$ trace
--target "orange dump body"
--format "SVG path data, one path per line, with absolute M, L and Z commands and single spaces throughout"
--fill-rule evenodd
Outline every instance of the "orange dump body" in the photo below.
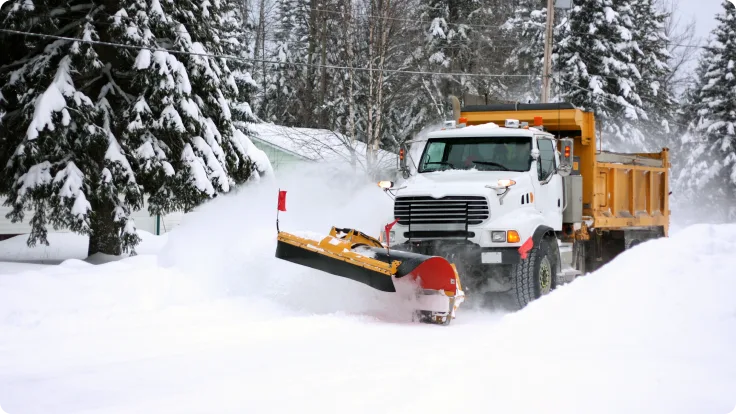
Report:
M 468 126 L 493 122 L 504 127 L 506 119 L 516 119 L 533 127 L 541 122 L 544 130 L 562 138 L 574 138 L 573 156 L 579 160 L 573 168 L 579 171 L 583 182 L 583 214 L 586 219 L 593 220 L 592 228 L 614 230 L 636 227 L 663 227 L 666 236 L 669 228 L 669 172 L 671 167 L 668 148 L 663 148 L 659 153 L 630 153 L 624 154 L 601 151 L 597 146 L 596 128 L 594 114 L 575 108 L 569 103 L 554 104 L 517 104 L 469 106 L 456 111 L 456 121 L 463 119 Z

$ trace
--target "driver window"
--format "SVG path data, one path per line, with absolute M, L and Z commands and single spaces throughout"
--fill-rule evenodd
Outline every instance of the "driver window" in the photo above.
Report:
M 423 165 L 440 162 L 443 160 L 443 156 L 445 151 L 446 143 L 442 142 L 436 142 L 430 144 L 428 151 L 427 149 L 426 157 L 423 161 Z
M 545 181 L 555 170 L 555 149 L 552 141 L 548 139 L 538 139 L 538 145 L 540 153 L 538 167 L 539 165 L 539 181 Z

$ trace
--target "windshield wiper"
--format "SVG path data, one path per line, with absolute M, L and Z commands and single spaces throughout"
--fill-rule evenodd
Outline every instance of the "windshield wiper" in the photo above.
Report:
M 503 168 L 504 171 L 509 171 L 511 170 L 507 167 L 501 164 L 495 162 L 481 161 L 472 161 L 473 163 L 483 165 L 497 166 L 498 167 Z

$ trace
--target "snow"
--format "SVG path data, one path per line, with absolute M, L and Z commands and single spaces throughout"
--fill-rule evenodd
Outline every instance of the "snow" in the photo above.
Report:
M 150 68 L 151 62 L 151 51 L 147 49 L 143 49 L 139 51 L 139 52 L 135 62 L 135 68 L 141 70 Z
M 605 18 L 606 22 L 610 24 L 613 23 L 616 18 L 616 13 L 612 8 L 608 7 L 604 7 Z
M 85 176 L 73 161 L 69 161 L 64 169 L 58 172 L 54 179 L 54 183 L 61 183 L 61 187 L 58 193 L 59 197 L 73 199 L 74 202 L 70 213 L 80 219 L 86 218 L 88 212 L 92 211 L 91 205 L 88 201 L 84 192 L 84 184 Z
M 64 56 L 61 60 L 53 81 L 48 87 L 44 93 L 39 96 L 35 104 L 34 114 L 27 130 L 27 138 L 30 140 L 36 139 L 41 131 L 47 128 L 52 132 L 54 129 L 54 123 L 52 118 L 53 112 L 60 112 L 66 108 L 66 101 L 65 96 L 72 96 L 76 91 L 72 81 L 70 73 L 71 59 L 69 56 Z
M 273 168 L 269 159 L 265 152 L 257 148 L 249 138 L 240 130 L 234 127 L 233 132 L 233 141 L 240 154 L 248 156 L 251 160 L 251 161 L 255 163 L 257 171 L 263 175 L 273 175 Z
M 209 176 L 216 178 L 222 189 L 222 191 L 227 192 L 230 190 L 227 173 L 226 172 L 210 146 L 204 140 L 202 137 L 197 136 L 192 139 L 194 147 L 204 155 L 205 162 L 208 168 L 207 170 L 210 171 Z M 219 146 L 214 147 L 221 150 Z
M 28 190 L 32 190 L 40 186 L 47 184 L 52 180 L 50 172 L 51 166 L 51 162 L 45 161 L 29 168 L 28 172 L 21 176 L 17 181 L 22 185 L 18 190 L 18 201 L 22 200 Z
M 374 183 L 343 176 L 338 181 L 306 166 L 299 174 L 281 175 L 277 181 L 265 180 L 216 199 L 188 215 L 157 255 L 143 255 L 96 266 L 72 260 L 49 268 L 29 267 L 21 273 L 0 275 L 0 404 L 10 414 L 172 412 L 180 413 L 305 412 L 336 413 L 438 413 L 450 410 L 465 413 L 726 413 L 734 407 L 736 383 L 736 305 L 733 301 L 736 225 L 697 225 L 682 229 L 670 238 L 640 244 L 599 271 L 560 288 L 516 314 L 480 309 L 466 302 L 448 328 L 410 323 L 398 297 L 344 279 L 274 259 L 277 189 L 287 189 L 289 212 L 280 214 L 282 230 L 309 231 L 326 235 L 331 226 L 354 227 L 375 236 L 392 215 L 391 201 Z
M 190 144 L 186 143 L 182 153 L 182 161 L 188 164 L 193 183 L 196 188 L 210 196 L 212 196 L 215 192 L 214 188 L 209 180 L 204 164 L 203 160 L 199 157 L 195 155 Z
M 170 104 L 165 107 L 162 112 L 159 122 L 162 125 L 166 125 L 172 122 L 174 127 L 177 132 L 184 133 L 186 130 L 180 115 L 174 106 Z
M 125 9 L 119 9 L 113 16 L 114 24 L 117 25 L 121 25 L 123 19 L 127 19 L 128 15 Z
M 72 233 L 61 233 L 49 232 L 48 236 L 49 246 L 38 244 L 34 247 L 28 247 L 26 243 L 28 236 L 23 234 L 0 242 L 0 274 L 7 273 L 9 269 L 20 269 L 30 265 L 26 263 L 49 264 L 55 264 L 70 259 L 83 260 L 87 257 L 88 237 Z M 157 236 L 145 231 L 138 230 L 138 234 L 141 239 L 140 243 L 136 248 L 137 253 L 141 255 L 156 253 L 162 249 L 168 239 L 168 234 Z
M 152 57 L 153 61 L 158 68 L 158 74 L 165 75 L 161 80 L 160 87 L 165 90 L 174 90 L 179 93 L 189 94 L 193 91 L 185 65 L 181 62 L 173 55 L 163 51 L 154 51 Z
M 112 133 L 108 133 L 108 139 L 109 143 L 108 148 L 105 154 L 105 159 L 110 161 L 119 163 L 123 168 L 125 170 L 125 174 L 128 178 L 128 182 L 135 183 L 135 176 L 128 160 L 122 153 L 122 149 L 119 144 L 117 140 Z
M 152 14 L 165 21 L 167 17 L 163 10 L 163 9 L 159 1 L 160 0 L 152 0 L 150 10 Z
M 191 52 L 195 54 L 192 57 L 192 61 L 199 67 L 203 70 L 205 75 L 215 82 L 219 84 L 220 80 L 216 72 L 215 72 L 217 67 L 210 64 L 210 58 L 206 56 L 208 52 L 200 42 L 192 42 L 191 45 Z
M 327 237 L 327 233 L 321 233 L 313 231 L 289 231 L 289 233 L 295 236 L 314 241 L 319 242 L 326 237 Z
M 200 113 L 199 108 L 193 100 L 189 98 L 183 98 L 180 102 L 180 106 L 184 112 L 190 117 L 194 119 L 200 119 Z

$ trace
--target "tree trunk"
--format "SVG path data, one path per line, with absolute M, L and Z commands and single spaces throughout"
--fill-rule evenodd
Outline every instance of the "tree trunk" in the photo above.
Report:
M 98 253 L 102 253 L 117 256 L 122 254 L 122 250 L 120 232 L 117 225 L 113 219 L 114 217 L 113 208 L 110 206 L 97 206 L 90 216 L 90 225 L 91 233 L 89 237 L 88 256 Z
M 260 49 L 262 42 L 264 33 L 263 33 L 265 21 L 264 12 L 265 4 L 265 0 L 260 0 L 259 9 L 259 19 L 258 24 L 256 30 L 256 35 L 255 44 L 254 57 L 258 58 L 260 54 Z M 264 77 L 267 76 L 265 72 L 261 75 Z
M 375 20 L 374 18 L 369 18 L 369 40 L 368 44 L 369 82 L 368 103 L 367 126 L 366 161 L 369 172 L 373 166 L 374 152 L 372 143 L 373 137 L 373 125 L 374 121 L 373 117 L 374 105 L 374 82 L 373 63 Z M 371 5 L 370 10 L 372 15 L 375 10 L 375 0 L 371 0 Z
M 261 0 L 260 8 L 259 13 L 260 30 L 261 34 L 260 37 L 261 43 L 260 48 L 261 52 L 262 80 L 262 90 L 265 98 L 266 94 L 267 96 L 268 84 L 267 70 L 266 55 L 265 43 L 266 35 L 266 28 L 265 5 L 265 0 Z M 264 97 L 264 104 L 267 104 Z
M 374 36 L 375 29 L 371 26 L 371 45 L 378 48 L 373 54 L 371 61 L 371 68 L 373 59 L 378 58 L 378 76 L 375 87 L 373 84 L 373 73 L 371 73 L 371 97 L 372 104 L 370 110 L 375 106 L 375 121 L 371 115 L 369 124 L 370 130 L 368 147 L 370 147 L 370 155 L 368 161 L 369 172 L 373 173 L 381 140 L 383 107 L 384 72 L 383 71 L 384 67 L 388 41 L 388 34 L 390 27 L 387 22 L 391 3 L 390 0 L 378 0 L 378 14 L 375 10 L 372 12 L 379 16 L 380 23 L 378 37 L 378 42 L 374 41 L 376 36 Z M 373 102 L 374 89 L 376 94 L 375 102 Z
M 261 72 L 260 76 L 261 84 L 261 92 L 262 99 L 260 104 L 259 113 L 261 117 L 265 118 L 268 105 L 268 97 L 267 88 L 268 78 L 265 54 L 265 0 L 260 0 L 259 7 L 259 15 L 258 24 L 256 30 L 256 34 L 254 54 L 255 59 L 261 59 Z M 258 70 L 258 64 L 254 62 L 254 71 Z
M 308 50 L 307 61 L 307 76 L 305 80 L 305 102 L 302 108 L 302 118 L 300 121 L 301 124 L 308 127 L 314 126 L 315 123 L 313 119 L 314 107 L 314 83 L 315 79 L 314 58 L 318 31 L 317 27 L 319 10 L 321 3 L 317 0 L 311 0 L 310 5 Z
M 321 13 L 322 18 L 321 31 L 321 84 L 319 104 L 320 108 L 320 128 L 328 128 L 328 118 L 327 120 L 328 111 L 325 104 L 327 93 L 327 70 L 325 65 L 327 64 L 327 18 L 326 13 Z
M 354 61 L 354 35 L 352 13 L 353 9 L 352 0 L 346 0 L 347 8 L 346 19 L 347 31 L 346 29 L 347 42 L 347 49 L 348 63 L 350 67 L 349 74 L 348 94 L 347 98 L 348 106 L 348 128 L 351 145 L 354 145 L 355 141 L 355 103 L 353 87 L 355 70 L 353 69 Z

